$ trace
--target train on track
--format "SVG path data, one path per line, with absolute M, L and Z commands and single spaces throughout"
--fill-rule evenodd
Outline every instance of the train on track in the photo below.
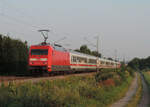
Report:
M 85 54 L 70 50 L 67 50 L 61 46 L 57 44 L 51 45 L 45 42 L 42 43 L 38 45 L 33 45 L 30 47 L 29 54 L 29 69 L 31 72 L 38 73 L 49 73 L 62 71 L 65 72 L 83 71 L 96 71 L 97 69 L 106 68 L 118 68 L 121 66 L 120 62 L 110 60 L 102 58 L 100 58 L 93 56 Z

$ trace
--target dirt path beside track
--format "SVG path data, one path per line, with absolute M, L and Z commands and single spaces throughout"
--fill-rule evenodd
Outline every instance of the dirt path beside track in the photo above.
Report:
M 122 107 L 126 106 L 131 99 L 132 99 L 136 92 L 138 87 L 138 81 L 137 83 L 138 78 L 137 73 L 136 73 L 135 77 L 132 82 L 130 86 L 128 91 L 124 97 L 110 106 L 111 107 Z
M 150 101 L 149 103 L 150 97 L 150 93 L 148 87 L 142 74 L 141 75 L 142 84 L 143 88 L 142 93 L 142 97 L 138 106 L 139 107 L 150 107 Z

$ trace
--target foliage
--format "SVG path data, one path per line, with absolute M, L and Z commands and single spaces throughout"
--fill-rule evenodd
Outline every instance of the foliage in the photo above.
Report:
M 110 78 L 113 78 L 114 74 L 114 72 L 111 72 L 107 71 L 109 72 L 101 71 L 99 72 L 95 75 L 95 78 L 98 83 L 99 82 L 106 80 Z
M 150 89 L 150 71 L 148 70 L 149 71 L 145 70 L 142 70 L 145 72 L 142 72 L 143 76 L 144 76 L 144 80 L 145 80 L 148 86 L 149 91 Z M 150 106 L 149 104 L 148 106 Z
M 142 72 L 144 76 L 144 78 L 149 86 L 150 86 L 150 72 Z
M 130 74 L 133 78 L 134 74 L 135 70 L 129 67 L 128 66 L 126 70 L 130 73 Z
M 102 82 L 106 80 L 111 79 L 115 82 L 115 85 L 120 85 L 121 83 L 121 81 L 126 81 L 129 75 L 133 77 L 134 75 L 134 71 L 129 68 L 126 68 L 126 70 L 122 71 L 122 69 L 103 69 L 95 75 L 95 80 L 98 82 Z
M 128 63 L 128 66 L 132 68 L 137 70 L 150 69 L 150 56 L 144 59 L 135 58 L 131 61 Z
M 98 57 L 96 56 L 101 57 L 101 53 L 96 52 L 98 51 L 93 51 L 92 50 L 91 55 Z
M 67 77 L 64 79 L 55 80 L 47 81 L 43 81 L 36 83 L 30 83 L 30 82 L 20 85 L 16 85 L 18 84 L 11 83 L 7 86 L 1 86 L 0 91 L 0 107 L 18 107 L 16 106 L 23 107 L 55 107 L 77 107 L 75 106 L 84 107 L 105 107 L 110 104 L 124 96 L 130 84 L 131 80 L 132 80 L 130 76 L 127 79 L 127 81 L 121 81 L 121 84 L 116 86 L 109 86 L 105 87 L 105 86 L 99 84 L 95 79 L 95 75 L 87 75 L 85 76 L 81 76 L 75 77 L 73 76 Z
M 88 45 L 82 45 L 80 48 L 80 50 L 82 53 L 91 54 L 91 50 L 86 46 Z
M 110 57 L 109 56 L 108 60 L 112 60 L 112 61 L 114 60 Z
M 5 75 L 8 74 L 13 74 L 25 72 L 25 71 L 27 68 L 28 51 L 27 43 L 26 41 L 24 42 L 21 41 L 16 39 L 11 39 L 10 37 L 6 36 L 4 36 L 0 35 L 0 75 L 5 74 Z
M 83 45 L 79 48 L 81 49 L 76 49 L 75 51 L 87 54 L 92 55 L 98 57 L 96 56 L 101 57 L 101 54 L 96 51 L 92 51 L 86 46 L 88 45 Z

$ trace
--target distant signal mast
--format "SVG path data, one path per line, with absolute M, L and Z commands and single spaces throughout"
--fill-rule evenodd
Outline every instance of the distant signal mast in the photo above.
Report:
M 38 32 L 40 32 L 44 38 L 44 42 L 41 44 L 48 44 L 46 42 L 48 38 L 48 32 L 50 32 L 50 30 L 46 29 L 41 29 L 43 30 L 38 30 Z

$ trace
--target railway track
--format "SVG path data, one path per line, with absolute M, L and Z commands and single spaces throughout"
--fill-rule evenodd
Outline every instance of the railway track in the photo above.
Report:
M 8 76 L 0 76 L 0 86 L 2 83 L 6 86 L 10 83 L 12 82 L 16 84 L 21 84 L 26 82 L 30 82 L 35 83 L 41 81 L 50 80 L 63 79 L 70 76 L 83 76 L 95 74 L 95 72 L 89 72 L 91 73 L 88 72 L 84 73 L 73 74 L 63 75 L 57 75 L 53 76 L 39 77 L 20 77 L 10 76 L 12 77 Z
M 32 77 L 24 77 L 12 76 L 0 76 L 0 82 L 11 81 L 20 80 L 24 79 L 28 79 Z

